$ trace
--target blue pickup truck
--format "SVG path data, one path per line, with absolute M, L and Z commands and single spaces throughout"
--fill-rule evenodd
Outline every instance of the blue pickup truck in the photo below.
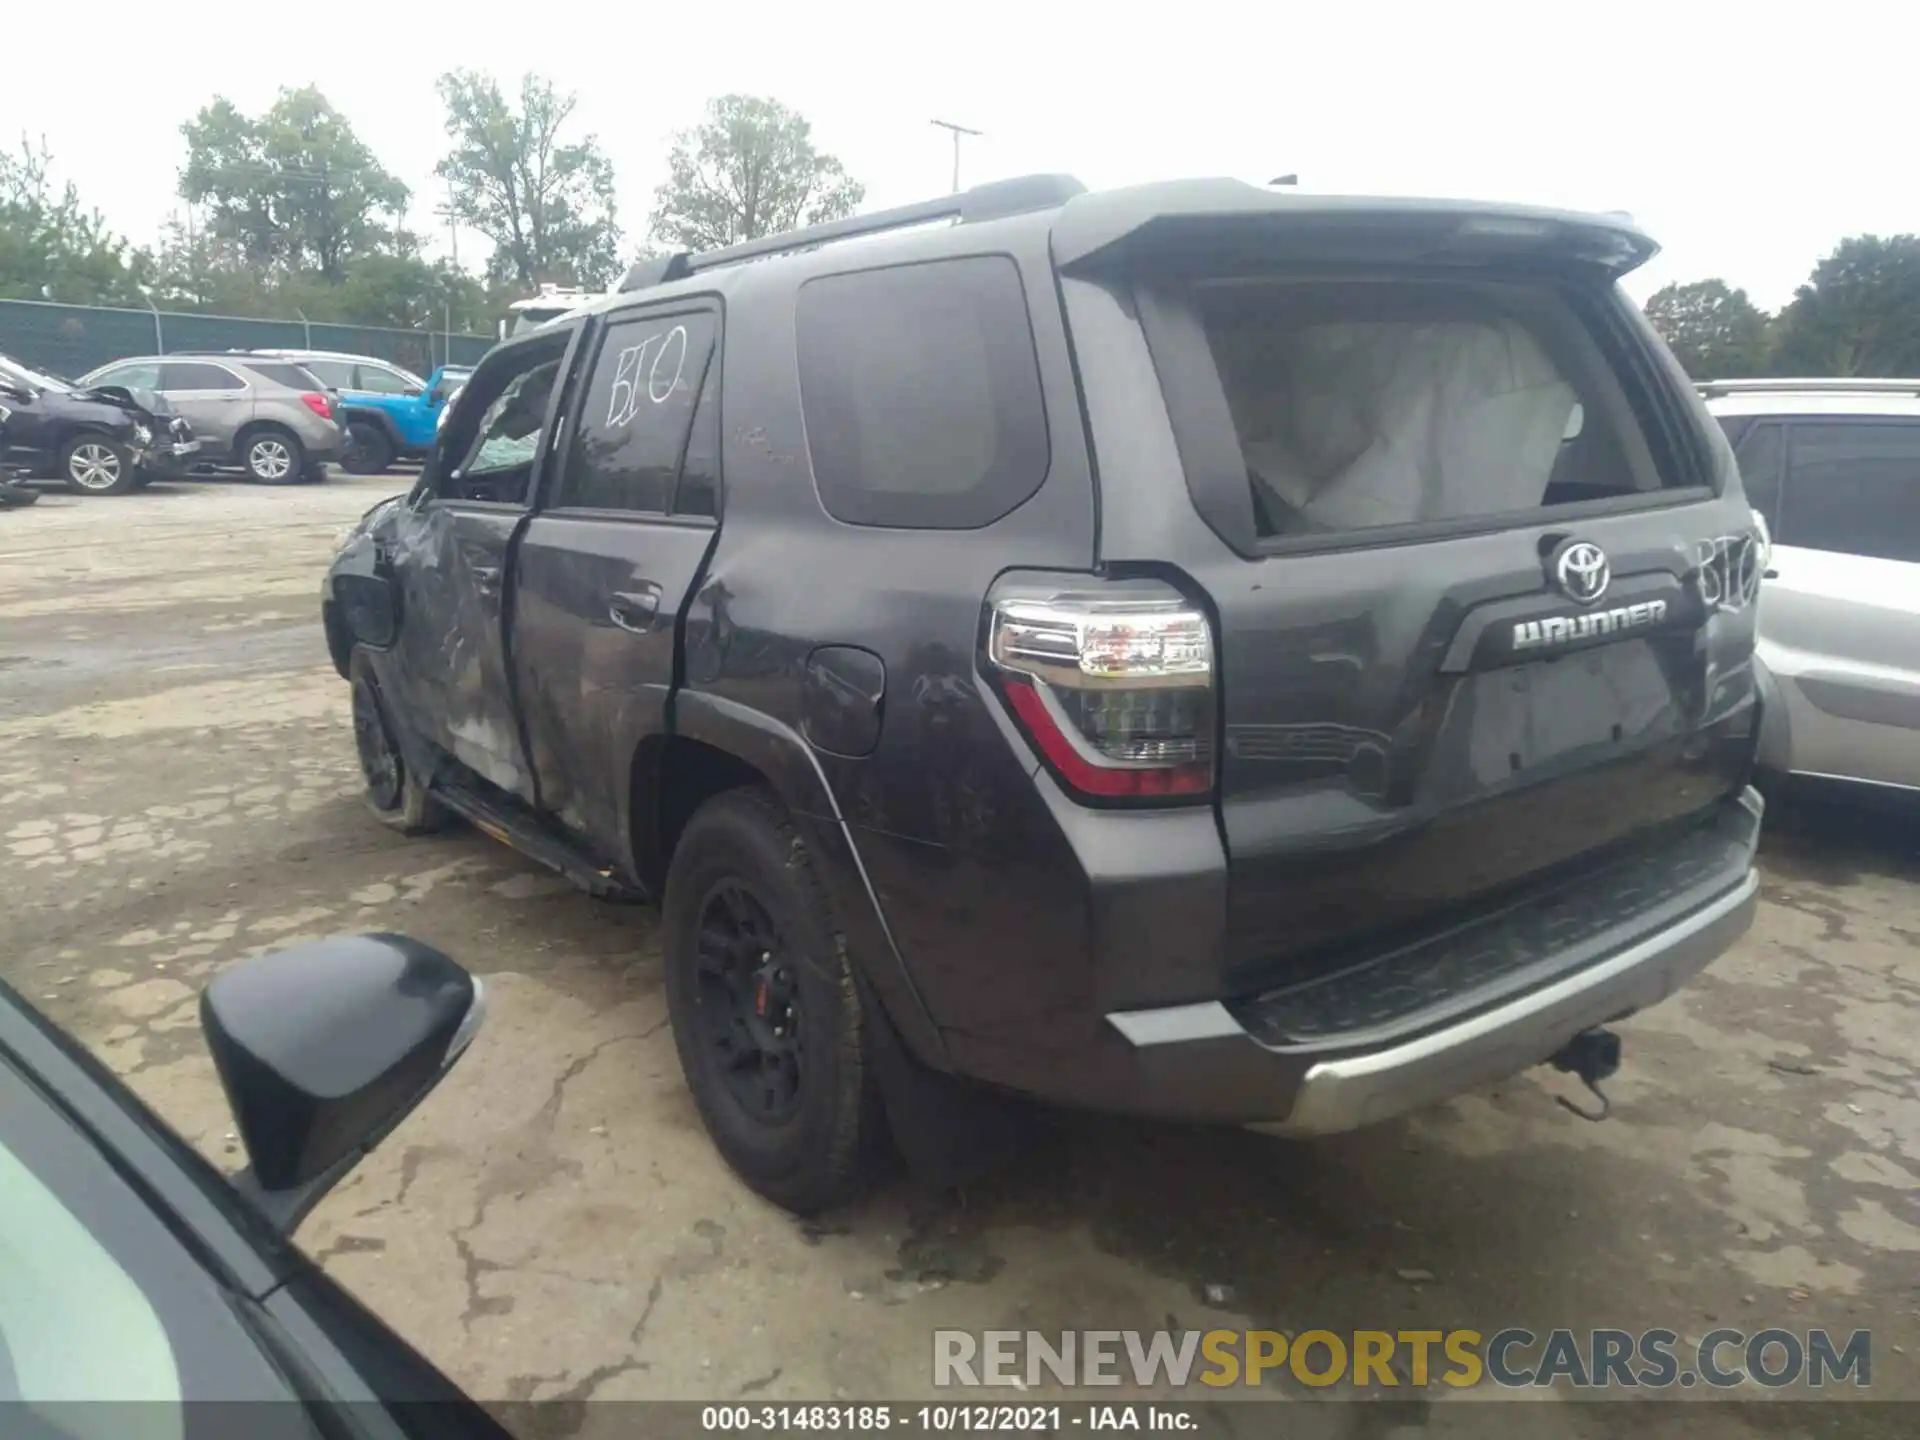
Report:
M 472 366 L 440 366 L 425 380 L 398 366 L 375 357 L 323 351 L 280 350 L 253 352 L 298 363 L 340 397 L 339 410 L 350 443 L 341 464 L 352 474 L 384 473 L 396 460 L 422 458 L 432 446 L 438 419 L 448 399 L 465 383 Z

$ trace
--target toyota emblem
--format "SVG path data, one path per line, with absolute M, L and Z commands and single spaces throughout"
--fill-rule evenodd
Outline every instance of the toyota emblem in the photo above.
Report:
M 1563 543 L 1551 561 L 1552 578 L 1560 590 L 1569 598 L 1581 604 L 1594 604 L 1604 595 L 1610 582 L 1610 565 L 1605 552 L 1591 542 L 1575 540 Z

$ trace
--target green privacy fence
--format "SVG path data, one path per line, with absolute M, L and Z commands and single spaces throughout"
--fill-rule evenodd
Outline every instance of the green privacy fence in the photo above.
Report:
M 81 306 L 22 300 L 0 300 L 0 351 L 26 365 L 61 376 L 79 376 L 120 357 L 202 350 L 301 348 L 336 351 L 381 357 L 424 376 L 441 363 L 474 364 L 494 342 L 489 337 L 411 330 L 156 311 Z

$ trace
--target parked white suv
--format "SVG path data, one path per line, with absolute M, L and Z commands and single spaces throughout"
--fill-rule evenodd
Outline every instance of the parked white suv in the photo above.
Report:
M 1759 763 L 1778 772 L 1920 789 L 1920 379 L 1778 379 L 1708 382 L 1699 389 L 1736 451 L 1747 497 L 1767 523 L 1773 544 L 1760 593 L 1758 657 L 1764 669 L 1765 717 Z

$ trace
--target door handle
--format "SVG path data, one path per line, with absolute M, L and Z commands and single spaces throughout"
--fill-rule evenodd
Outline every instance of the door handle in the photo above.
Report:
M 1778 579 L 1778 569 L 1769 568 L 1763 572 L 1763 579 Z
M 471 571 L 478 591 L 483 595 L 496 598 L 500 592 L 502 573 L 501 568 L 486 566 L 474 566 Z
M 658 612 L 660 595 L 656 588 L 638 592 L 616 592 L 609 597 L 608 613 L 613 625 L 638 633 L 648 633 Z

